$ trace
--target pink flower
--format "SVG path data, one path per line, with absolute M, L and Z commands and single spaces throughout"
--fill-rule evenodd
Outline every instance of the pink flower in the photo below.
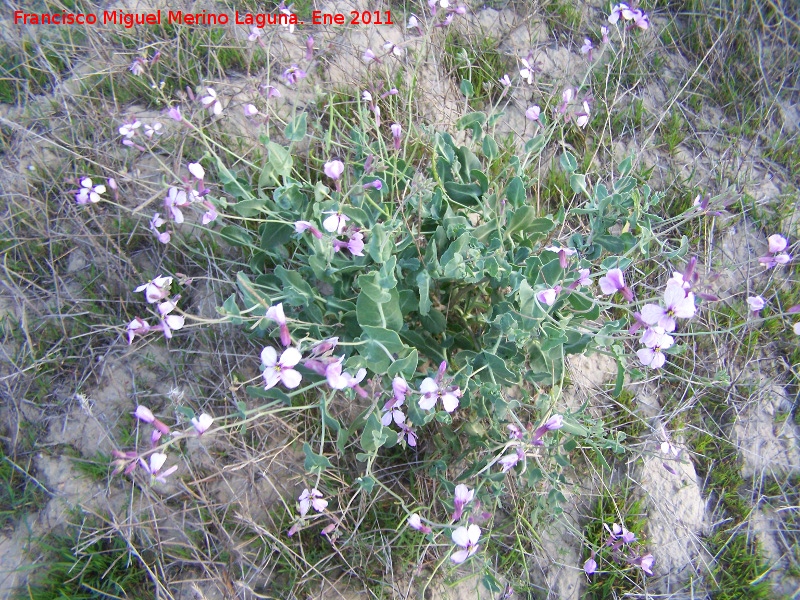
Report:
M 167 114 L 172 119 L 178 122 L 183 120 L 179 105 L 174 107 L 170 107 Z
M 652 568 L 654 561 L 654 557 L 649 553 L 645 555 L 635 559 L 631 561 L 631 564 L 640 566 L 645 573 L 649 575 L 653 575 Z
M 575 97 L 575 90 L 570 87 L 563 90 L 562 95 L 562 102 L 557 109 L 557 113 L 563 114 L 567 111 L 567 107 L 572 101 Z
M 543 304 L 548 306 L 552 306 L 555 302 L 558 294 L 561 290 L 561 286 L 556 286 L 555 288 L 551 288 L 538 292 L 536 296 L 539 302 Z
M 408 517 L 407 521 L 407 525 L 411 528 L 426 534 L 431 533 L 432 529 L 422 523 L 421 518 L 418 514 L 413 514 Z
M 584 112 L 576 113 L 576 123 L 580 128 L 584 128 L 589 123 L 590 117 L 590 108 L 588 102 L 584 100 L 583 105 Z
M 671 347 L 674 343 L 672 336 L 668 335 L 662 327 L 655 327 L 645 330 L 640 341 L 647 347 L 637 350 L 637 355 L 641 363 L 654 369 L 660 368 L 664 365 L 666 358 L 662 351 Z
M 535 72 L 535 68 L 531 65 L 527 59 L 521 57 L 520 61 L 523 63 L 523 67 L 519 71 L 520 77 L 530 85 L 533 83 L 533 77 Z
M 344 164 L 339 160 L 332 160 L 325 163 L 324 167 L 324 171 L 326 175 L 331 179 L 335 181 L 339 180 L 342 175 L 344 171 Z
M 141 76 L 145 72 L 147 64 L 147 60 L 141 57 L 137 57 L 133 59 L 133 60 L 129 68 L 133 75 L 137 76 Z
M 363 234 L 356 230 L 355 232 L 351 233 L 348 241 L 344 242 L 339 240 L 334 240 L 334 250 L 337 252 L 343 248 L 347 248 L 353 256 L 364 256 L 363 251 L 365 246 L 363 240 Z
M 159 241 L 164 244 L 169 244 L 171 237 L 171 233 L 168 229 L 163 232 L 159 232 L 159 228 L 167 222 L 161 218 L 159 213 L 155 213 L 153 218 L 151 219 L 149 227 L 150 229 L 156 236 Z
M 538 105 L 531 105 L 526 111 L 525 115 L 528 120 L 535 121 L 539 121 L 541 110 Z
M 608 22 L 613 25 L 617 23 L 621 14 L 625 11 L 629 9 L 628 5 L 624 3 L 621 3 L 614 6 L 608 18 Z
M 766 303 L 765 299 L 760 296 L 752 296 L 747 298 L 748 305 L 754 316 L 757 316 L 761 310 L 765 307 Z
M 417 436 L 413 429 L 409 426 L 405 424 L 401 425 L 400 438 L 402 439 L 404 438 L 408 446 L 413 447 L 417 447 Z
M 515 439 L 519 440 L 523 439 L 523 433 L 519 426 L 513 423 L 506 426 L 509 433 L 509 439 Z
M 209 110 L 210 113 L 214 115 L 220 115 L 223 109 L 215 91 L 213 88 L 206 88 L 207 95 L 200 99 L 202 105 Z
M 80 180 L 80 188 L 76 194 L 76 202 L 80 205 L 84 205 L 90 203 L 98 203 L 101 199 L 101 194 L 105 193 L 106 189 L 105 185 L 100 184 L 94 187 L 92 179 L 88 177 L 85 177 Z
M 293 368 L 299 363 L 302 358 L 301 352 L 294 348 L 286 348 L 278 360 L 277 351 L 272 347 L 266 347 L 262 350 L 261 359 L 265 368 L 262 374 L 265 382 L 265 389 L 270 389 L 280 382 L 287 388 L 292 389 L 298 387 L 301 382 L 302 378 L 301 374 Z
M 585 561 L 583 568 L 587 576 L 591 575 L 595 573 L 597 569 L 597 564 L 594 558 L 590 558 Z
M 588 55 L 588 59 L 591 63 L 592 57 L 593 46 L 592 42 L 589 38 L 585 38 L 582 46 L 580 49 L 581 53 Z
M 648 16 L 640 10 L 637 9 L 632 11 L 633 26 L 640 28 L 638 29 L 646 30 L 649 28 L 650 24 Z
M 363 184 L 363 188 L 366 189 L 372 188 L 378 190 L 379 192 L 382 188 L 382 181 L 379 179 L 374 180 L 374 181 L 366 183 Z
M 557 430 L 563 427 L 563 417 L 557 414 L 552 416 L 542 425 L 536 429 L 532 437 L 531 442 L 534 445 L 540 446 L 544 444 L 540 439 L 549 431 Z
M 369 63 L 376 60 L 377 58 L 373 51 L 369 48 L 364 51 L 364 52 L 362 56 L 362 60 L 366 63 Z
M 381 418 L 381 422 L 383 426 L 388 427 L 393 422 L 402 428 L 405 422 L 405 415 L 400 408 L 404 403 L 404 400 L 400 400 L 392 399 L 384 405 L 383 410 L 385 411 Z
M 151 328 L 149 324 L 137 316 L 126 327 L 129 346 L 132 343 L 136 335 L 143 335 L 149 332 Z
M 137 130 L 142 124 L 139 120 L 134 118 L 132 121 L 124 123 L 118 130 L 120 135 L 124 137 L 125 139 L 129 139 L 135 136 Z
M 513 84 L 512 83 L 508 74 L 504 74 L 504 76 L 499 79 L 499 81 L 503 86 L 507 88 L 511 86 Z
M 359 388 L 358 384 L 363 380 L 366 375 L 366 369 L 362 368 L 357 372 L 355 376 L 343 371 L 343 363 L 344 357 L 342 357 L 327 365 L 325 370 L 325 374 L 327 381 L 331 388 L 339 390 L 349 387 L 354 388 Z
M 676 327 L 676 318 L 691 318 L 696 313 L 695 299 L 694 294 L 683 289 L 682 275 L 680 283 L 677 279 L 671 279 L 667 285 L 664 294 L 664 301 L 666 308 L 653 304 L 648 304 L 642 307 L 641 314 L 642 320 L 649 325 L 654 325 L 662 328 L 667 332 L 673 332 Z
M 297 221 L 294 225 L 297 233 L 302 233 L 306 231 L 310 231 L 312 235 L 318 239 L 322 239 L 323 235 L 313 224 L 307 221 Z
M 589 277 L 590 273 L 590 269 L 580 269 L 578 273 L 579 273 L 579 277 L 576 283 L 581 286 L 591 286 L 591 280 Z
M 598 282 L 600 286 L 603 295 L 613 294 L 618 291 L 622 293 L 626 300 L 631 301 L 634 299 L 632 291 L 625 285 L 624 275 L 621 269 L 617 268 L 608 271 L 606 275 L 600 278 Z
M 311 61 L 313 58 L 314 44 L 314 40 L 313 36 L 308 36 L 306 43 L 306 53 L 305 57 L 306 61 Z
M 602 43 L 604 44 L 608 44 L 609 43 L 608 32 L 608 27 L 604 26 L 601 26 Z
M 172 331 L 182 329 L 185 323 L 185 318 L 181 315 L 175 315 L 169 314 L 177 307 L 175 302 L 180 296 L 176 296 L 175 300 L 168 300 L 158 305 L 157 309 L 161 318 L 160 324 L 152 328 L 162 330 L 166 339 L 172 339 Z
M 328 501 L 323 499 L 323 494 L 315 488 L 311 489 L 304 489 L 299 498 L 299 513 L 303 518 L 307 513 L 312 506 L 316 511 L 320 513 L 324 511 L 328 505 Z
M 444 387 L 433 378 L 428 377 L 423 380 L 419 390 L 423 397 L 419 401 L 419 407 L 425 410 L 430 410 L 436 405 L 437 401 L 441 399 L 443 407 L 446 412 L 451 413 L 459 406 L 459 398 L 461 395 L 459 388 L 454 386 Z
M 177 470 L 177 465 L 173 466 L 162 473 L 160 471 L 167 459 L 167 455 L 162 453 L 154 452 L 150 457 L 149 464 L 145 462 L 142 458 L 139 459 L 139 463 L 144 470 L 151 475 L 151 482 L 156 481 L 162 483 L 166 483 L 166 478 Z
M 461 517 L 463 513 L 463 507 L 474 499 L 474 490 L 470 490 L 465 484 L 459 484 L 455 487 L 454 494 L 454 512 L 452 516 L 452 521 L 458 521 Z
M 202 181 L 205 176 L 205 172 L 202 166 L 198 163 L 188 163 L 188 169 L 193 176 L 198 180 Z
M 202 218 L 202 224 L 206 225 L 214 221 L 218 218 L 218 214 L 213 204 L 208 201 L 204 201 L 203 205 L 204 204 L 208 209 L 204 214 Z
M 213 422 L 213 418 L 209 415 L 204 413 L 197 417 L 191 418 L 191 422 L 199 437 L 200 436 L 209 429 Z
M 788 243 L 787 239 L 777 233 L 768 237 L 769 252 L 773 254 L 780 252 L 786 249 Z
M 266 312 L 265 317 L 276 322 L 280 328 L 280 335 L 282 344 L 286 347 L 291 346 L 291 336 L 288 327 L 285 315 L 283 310 L 282 303 L 277 303 L 279 304 L 270 307 Z
M 407 383 L 404 378 L 400 376 L 396 376 L 392 381 L 393 397 L 399 404 L 405 401 L 406 396 L 409 392 L 409 387 Z
M 332 214 L 323 221 L 323 227 L 326 231 L 340 235 L 343 233 L 347 223 L 350 219 L 346 215 L 337 212 Z
M 402 128 L 399 123 L 393 123 L 390 127 L 393 137 L 394 150 L 401 150 L 401 144 Z
M 499 459 L 498 463 L 502 466 L 502 472 L 507 472 L 516 466 L 520 460 L 524 459 L 524 454 L 522 450 L 518 448 L 515 452 L 507 455 Z
M 153 303 L 158 302 L 168 297 L 173 278 L 172 277 L 158 276 L 149 282 L 138 287 L 133 292 L 139 292 L 144 291 L 146 300 L 149 303 Z
M 163 127 L 162 123 L 158 122 L 154 122 L 152 126 L 147 124 L 144 125 L 144 134 L 148 139 L 152 139 L 154 135 L 161 135 L 165 132 L 162 131 Z
M 292 65 L 284 71 L 283 76 L 287 83 L 287 84 L 292 85 L 296 84 L 299 80 L 306 77 L 307 73 L 296 65 Z
M 252 26 L 248 38 L 249 41 L 253 42 L 260 39 L 263 35 L 263 31 L 259 28 L 255 26 Z
M 164 201 L 164 205 L 170 216 L 178 225 L 184 222 L 184 217 L 180 207 L 188 204 L 189 203 L 186 192 L 175 187 L 170 187 L 167 196 Z
M 559 259 L 560 265 L 562 269 L 566 269 L 568 265 L 568 257 L 576 254 L 577 252 L 575 249 L 567 247 L 550 246 L 543 249 L 555 253 L 559 255 Z
M 480 537 L 481 531 L 477 525 L 471 524 L 468 528 L 463 526 L 457 528 L 452 534 L 452 539 L 454 543 L 464 549 L 454 552 L 451 556 L 451 560 L 457 564 L 461 564 L 471 556 L 476 553 L 479 548 L 477 543 Z

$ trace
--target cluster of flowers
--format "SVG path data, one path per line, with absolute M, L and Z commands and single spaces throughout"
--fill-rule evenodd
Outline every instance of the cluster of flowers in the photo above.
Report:
M 630 23 L 628 26 L 629 29 L 636 27 L 643 30 L 647 30 L 650 25 L 649 18 L 645 13 L 638 9 L 631 9 L 626 3 L 620 3 L 613 6 L 610 14 L 608 18 L 608 22 L 613 25 L 617 23 L 621 17 Z
M 502 457 L 497 461 L 501 466 L 502 472 L 506 473 L 515 467 L 526 455 L 525 449 L 529 446 L 544 446 L 543 437 L 547 432 L 557 430 L 563 428 L 563 417 L 557 414 L 552 416 L 540 426 L 532 432 L 525 432 L 516 425 L 512 424 L 507 425 L 510 441 L 509 447 L 514 447 L 514 451 Z
M 93 180 L 89 177 L 84 177 L 79 180 L 79 189 L 74 191 L 76 203 L 80 205 L 99 203 L 107 189 L 105 184 L 94 185 Z M 114 178 L 107 179 L 108 189 L 110 187 L 116 198 L 118 187 Z
M 134 318 L 127 326 L 128 343 L 131 345 L 136 335 L 144 335 L 152 331 L 162 331 L 166 338 L 170 340 L 173 331 L 181 329 L 184 325 L 184 316 L 171 314 L 176 307 L 180 294 L 169 299 L 170 289 L 173 277 L 159 276 L 148 282 L 138 287 L 133 291 L 138 292 L 143 291 L 147 302 L 151 304 L 157 303 L 157 309 L 159 320 L 158 325 L 151 325 L 139 317 Z
M 151 486 L 154 482 L 166 483 L 166 478 L 177 470 L 177 464 L 163 471 L 161 470 L 169 457 L 163 452 L 151 452 L 148 461 L 136 451 L 122 451 L 114 450 L 112 454 L 114 459 L 112 463 L 115 467 L 115 475 L 123 472 L 127 475 L 133 473 L 137 466 L 141 467 L 150 477 Z M 152 449 L 156 447 L 163 436 L 175 435 L 166 424 L 156 418 L 149 408 L 139 405 L 133 415 L 140 421 L 153 426 L 150 438 Z M 213 418 L 204 412 L 198 417 L 192 417 L 191 422 L 195 435 L 200 436 L 212 426 Z
M 772 269 L 779 265 L 784 265 L 789 263 L 793 257 L 785 251 L 789 246 L 788 241 L 785 237 L 779 234 L 774 234 L 768 237 L 768 255 L 759 257 L 759 263 L 767 269 Z M 766 306 L 767 302 L 761 295 L 747 297 L 747 302 L 753 316 L 758 316 L 761 310 Z M 800 305 L 789 308 L 785 314 L 795 314 L 800 313 Z M 793 326 L 793 332 L 800 336 L 800 322 L 796 322 Z
M 146 151 L 146 148 L 137 143 L 135 140 L 140 132 L 150 141 L 155 137 L 164 133 L 164 127 L 161 122 L 155 121 L 151 124 L 143 124 L 138 118 L 134 118 L 118 128 L 119 133 L 122 137 L 121 141 L 123 145 L 135 148 L 140 151 Z
M 192 204 L 201 204 L 206 210 L 202 218 L 202 224 L 206 225 L 217 219 L 218 214 L 213 204 L 204 197 L 211 191 L 204 184 L 205 171 L 199 163 L 188 163 L 188 170 L 195 179 L 191 182 L 184 180 L 184 189 L 171 186 L 164 201 L 165 211 L 166 216 L 177 224 L 181 224 L 185 221 L 182 209 Z M 166 244 L 170 242 L 172 233 L 171 229 L 159 230 L 168 222 L 156 212 L 150 222 L 149 228 L 161 243 Z
M 653 575 L 652 568 L 655 558 L 650 554 L 637 555 L 631 551 L 626 557 L 622 548 L 626 545 L 630 546 L 636 539 L 635 534 L 614 522 L 610 528 L 605 522 L 603 525 L 608 534 L 608 536 L 603 546 L 609 546 L 611 557 L 618 561 L 622 561 L 630 565 L 640 567 L 647 575 Z M 585 561 L 583 569 L 587 575 L 591 575 L 597 572 L 598 564 L 596 560 L 596 554 L 593 550 L 590 557 Z

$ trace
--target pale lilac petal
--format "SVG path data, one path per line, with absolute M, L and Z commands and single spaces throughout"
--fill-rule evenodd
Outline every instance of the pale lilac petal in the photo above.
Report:
M 647 304 L 641 308 L 641 320 L 650 325 L 658 325 L 661 318 L 666 315 L 666 310 L 662 307 L 655 304 Z
M 280 376 L 281 380 L 286 387 L 290 389 L 294 389 L 300 385 L 302 378 L 301 374 L 297 371 L 293 369 L 285 369 L 285 368 L 280 371 Z
M 278 361 L 277 356 L 277 352 L 275 348 L 271 347 L 266 347 L 262 350 L 261 357 L 262 362 L 265 366 L 272 367 L 276 366 Z

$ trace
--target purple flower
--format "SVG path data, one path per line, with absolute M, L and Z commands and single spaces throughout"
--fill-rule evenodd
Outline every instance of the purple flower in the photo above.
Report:
M 251 117 L 259 114 L 259 110 L 255 105 L 251 104 L 244 104 L 243 109 L 244 115 L 247 117 Z
M 302 518 L 307 514 L 309 508 L 313 507 L 318 512 L 323 512 L 326 508 L 329 502 L 323 499 L 323 494 L 315 488 L 311 489 L 304 489 L 299 498 L 299 512 Z
M 629 10 L 628 5 L 624 3 L 620 3 L 613 6 L 612 10 L 608 18 L 608 22 L 613 25 L 617 23 L 619 19 L 623 12 Z
M 630 564 L 640 566 L 645 573 L 649 575 L 653 575 L 652 568 L 655 558 L 649 553 L 637 558 L 630 561 Z
M 314 39 L 312 36 L 308 36 L 306 43 L 306 53 L 305 57 L 306 61 L 310 61 L 313 59 L 314 43 Z
M 520 77 L 524 80 L 530 85 L 533 83 L 533 77 L 536 69 L 526 58 L 522 58 L 519 60 L 523 63 L 523 67 L 519 71 Z
M 138 292 L 144 291 L 146 300 L 149 303 L 153 303 L 161 301 L 169 296 L 169 292 L 173 279 L 172 277 L 158 276 L 149 282 L 138 287 L 133 291 Z
M 773 254 L 780 252 L 786 249 L 788 243 L 787 239 L 779 234 L 775 234 L 768 237 L 769 252 Z
M 128 324 L 126 328 L 129 346 L 132 343 L 136 335 L 143 335 L 149 332 L 151 328 L 149 324 L 139 317 L 136 317 Z
M 200 99 L 202 105 L 209 110 L 210 114 L 217 115 L 221 114 L 223 109 L 215 91 L 213 88 L 206 88 L 207 95 Z
M 294 225 L 297 233 L 302 233 L 306 231 L 310 231 L 312 235 L 318 239 L 322 239 L 323 235 L 313 224 L 307 221 L 297 221 Z
M 584 43 L 580 49 L 581 53 L 588 55 L 588 59 L 591 63 L 592 57 L 593 46 L 592 42 L 589 38 L 585 38 Z
M 337 212 L 332 214 L 323 221 L 323 227 L 326 231 L 340 235 L 344 232 L 347 223 L 350 219 L 346 215 Z
M 541 110 L 538 105 L 531 105 L 526 111 L 525 115 L 528 120 L 535 121 L 539 121 Z
M 471 524 L 468 528 L 463 526 L 457 528 L 451 535 L 453 542 L 464 549 L 454 552 L 451 556 L 451 560 L 457 564 L 461 564 L 471 556 L 476 553 L 479 548 L 477 543 L 480 537 L 481 531 L 477 525 Z
M 504 74 L 504 76 L 499 79 L 499 81 L 503 86 L 507 88 L 511 86 L 513 84 L 512 83 L 508 74 Z
M 433 409 L 439 399 L 441 399 L 443 407 L 446 412 L 451 413 L 459 406 L 459 399 L 461 393 L 458 387 L 452 386 L 446 387 L 442 386 L 441 382 L 431 377 L 428 377 L 423 380 L 419 390 L 423 397 L 419 401 L 419 407 L 425 410 Z
M 291 345 L 291 337 L 281 302 L 276 305 L 272 306 L 266 311 L 265 316 L 266 318 L 274 321 L 279 325 L 281 341 L 285 348 Z
M 178 122 L 182 121 L 183 119 L 179 106 L 173 106 L 175 107 L 170 107 L 167 114 L 172 119 Z
M 185 323 L 185 318 L 181 315 L 174 315 L 170 314 L 176 307 L 176 301 L 181 296 L 177 296 L 172 300 L 168 300 L 158 305 L 157 308 L 161 319 L 159 324 L 151 329 L 162 331 L 166 339 L 172 339 L 172 331 L 182 329 Z
M 407 525 L 412 528 L 423 533 L 431 533 L 432 529 L 422 523 L 420 516 L 417 514 L 413 514 L 408 517 L 407 521 Z
M 608 27 L 604 26 L 601 26 L 602 43 L 604 44 L 608 44 L 609 43 L 608 32 Z
M 680 281 L 672 278 L 667 285 L 664 294 L 664 301 L 666 308 L 653 304 L 646 304 L 641 311 L 641 318 L 645 323 L 663 328 L 666 332 L 673 332 L 676 327 L 676 318 L 691 318 L 696 312 L 694 293 L 684 290 L 682 275 Z
M 550 431 L 557 430 L 563 427 L 563 417 L 557 414 L 550 417 L 545 423 L 535 430 L 531 442 L 534 445 L 540 446 L 544 444 L 541 439 L 546 432 Z
M 213 422 L 213 418 L 209 415 L 203 412 L 199 417 L 195 417 L 191 419 L 191 423 L 198 435 L 200 436 L 209 429 Z
M 344 357 L 342 357 L 327 365 L 325 372 L 326 379 L 331 388 L 338 390 L 344 389 L 348 387 L 354 388 L 358 387 L 358 385 L 364 378 L 366 374 L 366 369 L 360 368 L 355 377 L 342 370 Z
M 339 160 L 332 160 L 325 163 L 324 168 L 324 173 L 331 179 L 335 181 L 339 180 L 342 175 L 344 171 L 344 164 Z
M 502 468 L 502 472 L 507 472 L 516 466 L 520 460 L 524 459 L 524 453 L 521 449 L 517 448 L 515 452 L 507 455 L 500 458 L 498 462 Z
M 452 516 L 452 521 L 458 521 L 461 517 L 463 513 L 463 507 L 474 499 L 474 490 L 470 490 L 465 484 L 459 484 L 455 487 L 454 494 L 454 512 Z
M 650 24 L 648 16 L 640 10 L 637 9 L 632 11 L 633 26 L 637 27 L 643 30 L 647 30 L 649 28 Z
M 299 363 L 302 358 L 301 354 L 296 348 L 286 348 L 278 360 L 277 351 L 272 347 L 266 347 L 262 350 L 261 359 L 265 368 L 262 374 L 265 382 L 265 389 L 269 389 L 281 382 L 289 389 L 293 389 L 299 386 L 302 378 L 301 374 L 293 368 Z
M 600 278 L 598 282 L 602 291 L 603 295 L 615 294 L 618 290 L 622 293 L 626 300 L 632 301 L 634 297 L 632 291 L 625 284 L 623 271 L 617 267 L 608 271 L 606 275 Z
M 672 336 L 668 335 L 662 327 L 654 327 L 646 329 L 642 336 L 641 341 L 646 347 L 638 350 L 637 355 L 641 363 L 656 370 L 664 365 L 666 358 L 662 350 L 670 348 L 674 343 Z
M 106 189 L 106 186 L 101 184 L 93 187 L 92 179 L 88 177 L 85 177 L 80 180 L 80 188 L 76 194 L 76 202 L 80 205 L 84 205 L 90 203 L 98 203 L 101 199 L 101 194 L 105 193 Z
M 363 184 L 363 188 L 366 189 L 372 188 L 375 189 L 379 191 L 382 189 L 382 184 L 381 180 L 377 179 L 373 181 Z
M 393 138 L 393 142 L 395 150 L 400 150 L 401 146 L 401 142 L 402 128 L 399 123 L 393 123 L 390 128 L 392 132 Z
M 166 478 L 177 470 L 177 465 L 173 466 L 162 473 L 160 471 L 167 459 L 167 455 L 162 453 L 154 452 L 150 457 L 149 463 L 145 462 L 141 457 L 139 460 L 139 464 L 145 471 L 151 475 L 151 483 L 155 481 L 162 483 L 166 483 Z
M 559 258 L 560 265 L 562 269 L 566 269 L 568 265 L 568 257 L 576 254 L 577 252 L 575 249 L 566 247 L 550 246 L 544 248 L 544 250 L 558 254 Z
M 155 213 L 153 218 L 151 219 L 149 227 L 150 229 L 156 236 L 159 241 L 164 244 L 169 244 L 171 237 L 171 233 L 168 229 L 163 232 L 159 232 L 159 228 L 167 222 L 160 217 L 159 213 Z
M 287 83 L 287 84 L 292 85 L 296 84 L 299 80 L 304 78 L 308 75 L 304 70 L 300 68 L 296 65 L 292 65 L 283 72 L 283 76 Z
M 409 426 L 404 423 L 401 427 L 400 435 L 401 439 L 405 439 L 406 443 L 411 447 L 416 447 L 417 443 L 417 436 L 413 429 Z
M 747 298 L 748 305 L 754 316 L 757 316 L 761 310 L 765 307 L 766 303 L 765 299 L 760 296 L 752 296 Z
M 364 52 L 362 56 L 362 60 L 366 63 L 371 63 L 369 62 L 377 61 L 377 57 L 376 56 L 372 50 L 368 48 Z
M 556 286 L 556 287 L 547 289 L 542 291 L 538 292 L 536 296 L 539 302 L 543 304 L 548 306 L 552 306 L 555 302 L 558 294 L 561 290 L 561 286 Z
M 588 577 L 589 576 L 595 573 L 597 569 L 597 563 L 594 558 L 591 557 L 585 561 L 583 569 Z

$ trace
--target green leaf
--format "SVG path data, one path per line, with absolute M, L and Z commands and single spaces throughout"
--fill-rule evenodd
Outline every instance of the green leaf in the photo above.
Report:
M 412 349 L 410 353 L 404 358 L 398 359 L 392 363 L 388 370 L 388 375 L 393 378 L 401 374 L 406 379 L 411 379 L 416 371 L 419 360 L 419 355 L 417 349 Z
M 224 316 L 228 316 L 233 324 L 238 325 L 242 324 L 243 321 L 240 317 L 241 313 L 236 302 L 236 294 L 232 294 L 223 304 L 222 308 L 217 310 Z
M 475 140 L 480 140 L 482 133 L 482 127 L 486 122 L 486 115 L 481 112 L 471 112 L 460 118 L 457 122 L 457 127 L 460 129 L 471 129 Z
M 281 182 L 279 177 L 288 177 L 291 173 L 293 165 L 293 160 L 291 155 L 287 150 L 275 142 L 267 141 L 268 160 L 261 172 L 258 183 L 259 187 L 266 187 L 272 185 L 280 185 Z
M 529 206 L 523 206 L 515 211 L 506 228 L 506 237 L 511 237 L 513 234 L 520 233 L 528 237 L 540 237 L 551 231 L 554 226 L 553 221 L 547 217 L 541 218 L 536 218 L 536 208 Z
M 620 163 L 619 170 L 621 176 L 626 176 L 631 172 L 633 156 L 629 156 Z
M 468 207 L 477 205 L 483 192 L 480 185 L 469 183 L 463 184 L 450 181 L 445 181 L 443 185 L 448 197 L 454 202 L 462 206 Z
M 287 125 L 284 132 L 286 139 L 293 143 L 301 140 L 305 137 L 307 130 L 307 114 L 303 112 L 292 119 Z
M 462 80 L 460 85 L 460 89 L 463 95 L 467 98 L 472 98 L 474 94 L 474 88 L 472 84 L 469 80 Z
M 562 431 L 569 434 L 582 437 L 588 437 L 589 433 L 588 429 L 582 425 L 568 418 L 564 418 L 562 424 Z
M 565 171 L 569 173 L 573 173 L 578 167 L 577 161 L 575 157 L 572 153 L 568 151 L 564 151 L 559 160 L 561 166 Z
M 271 251 L 287 243 L 291 238 L 294 232 L 294 228 L 286 224 L 280 223 L 264 223 L 262 226 L 260 248 L 265 251 Z
M 362 325 L 363 333 L 362 340 L 366 337 L 379 343 L 387 350 L 391 353 L 400 353 L 406 350 L 406 346 L 401 340 L 397 332 L 388 329 L 366 325 Z
M 419 292 L 419 313 L 422 315 L 428 315 L 432 305 L 430 298 L 430 287 L 431 279 L 429 273 L 424 270 L 416 275 L 416 280 Z
M 253 240 L 248 232 L 240 227 L 236 226 L 225 226 L 220 229 L 218 233 L 226 242 L 236 246 L 244 247 L 252 245 Z
M 296 298 L 287 297 L 285 301 L 290 304 L 295 305 L 307 305 L 314 297 L 314 292 L 308 283 L 299 272 L 287 270 L 283 266 L 279 265 L 274 268 L 274 273 L 281 281 L 285 287 L 285 291 L 292 291 L 298 294 Z
M 361 477 L 356 480 L 359 488 L 368 494 L 369 494 L 373 491 L 376 481 L 374 478 L 368 476 L 366 477 Z
M 233 210 L 242 217 L 249 218 L 257 216 L 258 214 L 266 209 L 266 200 L 262 198 L 250 200 L 242 200 L 230 205 Z
M 327 457 L 314 453 L 308 443 L 304 441 L 303 450 L 305 454 L 304 468 L 307 473 L 318 473 L 320 474 L 328 468 L 332 468 L 333 465 Z
M 573 191 L 577 194 L 583 193 L 589 197 L 591 197 L 591 195 L 587 189 L 586 184 L 586 176 L 583 174 L 572 173 L 570 176 L 570 185 Z
M 515 176 L 510 180 L 505 193 L 506 197 L 511 205 L 516 208 L 522 207 L 525 203 L 526 199 L 526 193 L 524 185 L 520 177 Z
M 545 147 L 546 143 L 546 139 L 544 135 L 540 134 L 525 142 L 524 151 L 527 153 L 539 153 Z
M 492 161 L 499 156 L 499 148 L 493 137 L 489 135 L 486 135 L 483 140 L 482 145 L 483 154 L 491 161 Z
M 515 384 L 519 382 L 519 378 L 507 368 L 505 361 L 493 353 L 485 350 L 476 356 L 475 367 L 477 369 L 485 364 L 492 372 L 496 380 L 500 383 L 511 385 Z
M 357 321 L 362 327 L 367 326 L 379 327 L 399 331 L 403 323 L 403 319 L 400 307 L 398 290 L 394 289 L 387 291 L 379 287 L 376 283 L 376 271 L 369 274 L 359 276 L 358 281 L 361 286 L 361 291 L 357 297 L 356 308 Z
M 361 437 L 361 447 L 366 453 L 373 454 L 388 440 L 388 436 L 385 431 L 376 414 L 371 413 L 364 426 Z
M 378 264 L 383 264 L 392 255 L 393 245 L 392 241 L 387 234 L 384 226 L 381 222 L 372 227 L 368 248 L 368 252 L 371 258 Z

